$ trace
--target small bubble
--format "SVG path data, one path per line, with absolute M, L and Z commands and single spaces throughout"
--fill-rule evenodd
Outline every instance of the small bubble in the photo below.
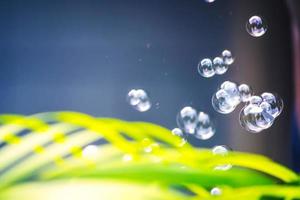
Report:
M 242 102 L 246 102 L 250 101 L 250 99 L 252 95 L 252 88 L 249 86 L 245 84 L 240 84 L 242 85 L 239 85 L 238 89 L 240 94 L 241 100 Z
M 227 65 L 224 63 L 222 58 L 220 57 L 215 57 L 213 60 L 213 68 L 215 72 L 215 74 L 221 75 L 225 73 L 228 69 L 228 65 Z
M 186 136 L 184 132 L 180 129 L 179 128 L 175 128 L 172 130 L 172 134 L 176 136 L 181 137 L 181 141 L 178 146 L 180 147 L 184 146 L 187 142 Z
M 182 109 L 178 114 L 177 117 L 177 123 L 178 127 L 186 133 L 193 134 L 195 133 L 195 129 L 197 124 L 197 111 L 193 108 L 188 106 L 183 108 Z
M 134 89 L 130 90 L 127 96 L 127 100 L 129 104 L 135 108 L 137 110 L 141 112 L 144 112 L 150 109 L 151 107 L 151 103 L 149 98 L 147 94 L 144 90 L 140 89 Z
M 222 53 L 222 57 L 224 62 L 226 65 L 230 65 L 233 64 L 234 60 L 233 56 L 232 55 L 231 51 L 227 50 L 224 50 Z
M 213 68 L 213 65 L 211 60 L 207 58 L 206 58 L 202 60 L 201 60 L 198 65 L 198 71 L 201 76 L 208 78 L 214 76 L 215 72 Z
M 212 196 L 220 196 L 222 194 L 222 190 L 220 188 L 216 187 L 214 188 L 212 188 L 210 192 Z
M 237 84 L 229 81 L 226 81 L 222 83 L 220 87 L 214 95 L 213 94 L 212 101 L 212 105 L 215 110 L 220 113 L 225 114 L 231 113 L 241 101 L 240 95 Z
M 246 29 L 249 34 L 254 37 L 259 37 L 265 34 L 267 30 L 267 25 L 265 21 L 259 16 L 252 16 L 248 21 L 246 25 Z
M 199 112 L 197 119 L 197 124 L 195 133 L 195 137 L 202 140 L 206 140 L 211 138 L 215 133 L 215 129 L 214 125 L 211 120 L 208 114 L 207 114 L 203 112 Z
M 223 145 L 217 145 L 219 146 L 215 146 L 212 150 L 213 155 L 219 155 L 224 156 L 228 155 L 229 148 L 227 146 Z

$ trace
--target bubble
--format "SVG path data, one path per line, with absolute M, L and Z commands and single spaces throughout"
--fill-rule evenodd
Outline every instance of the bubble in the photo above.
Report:
M 213 155 L 218 156 L 227 156 L 230 150 L 231 149 L 224 145 L 217 145 L 219 146 L 215 146 L 212 150 Z M 220 170 L 224 171 L 228 170 L 232 168 L 232 165 L 230 164 L 221 164 L 223 165 L 219 165 L 215 167 L 214 166 L 214 170 Z
M 283 103 L 282 99 L 278 96 L 274 94 L 266 92 L 261 95 L 261 96 L 264 102 L 267 102 L 270 106 L 268 113 L 272 115 L 272 116 L 276 118 L 282 111 L 283 109 Z
M 242 102 L 246 102 L 250 101 L 250 99 L 252 95 L 252 88 L 249 86 L 245 84 L 241 84 L 241 86 L 240 84 L 238 88 L 240 95 L 240 97 Z
M 259 16 L 252 16 L 248 21 L 246 25 L 246 29 L 249 34 L 254 37 L 259 37 L 265 34 L 267 30 L 267 25 L 265 21 Z
M 215 72 L 215 74 L 221 75 L 225 73 L 228 69 L 228 66 L 224 63 L 222 58 L 220 57 L 215 57 L 213 61 L 213 68 Z
M 198 65 L 198 71 L 201 76 L 208 78 L 214 76 L 215 72 L 213 68 L 212 61 L 208 58 L 204 58 L 206 59 L 201 60 Z
M 133 157 L 131 154 L 125 154 L 122 158 L 123 162 L 128 162 L 132 161 Z
M 224 156 L 228 155 L 229 148 L 227 146 L 223 145 L 217 145 L 219 146 L 215 146 L 212 150 L 213 155 L 219 155 Z
M 211 138 L 215 133 L 215 129 L 214 125 L 211 120 L 208 114 L 207 114 L 203 112 L 199 112 L 197 119 L 197 124 L 195 133 L 195 137 L 202 140 L 206 140 Z
M 182 109 L 178 114 L 177 117 L 177 123 L 178 127 L 186 133 L 193 134 L 195 133 L 195 131 L 197 123 L 197 111 L 193 108 L 188 106 L 183 108 Z
M 222 190 L 220 188 L 216 187 L 215 187 L 213 188 L 212 188 L 210 192 L 212 196 L 220 196 L 222 194 Z
M 137 110 L 141 112 L 144 112 L 150 109 L 151 107 L 151 103 L 149 98 L 147 94 L 144 90 L 140 89 L 134 89 L 130 90 L 127 96 L 127 100 L 129 104 L 135 108 Z
M 225 114 L 231 113 L 241 101 L 240 95 L 237 84 L 229 81 L 224 81 L 226 82 L 222 83 L 218 91 L 213 95 L 212 100 L 212 105 L 215 110 L 220 113 Z
M 181 142 L 180 142 L 179 146 L 184 146 L 182 145 L 186 144 L 187 141 L 186 136 L 181 129 L 177 128 L 175 128 L 172 130 L 172 134 L 178 136 L 182 138 Z
M 228 50 L 224 50 L 222 53 L 222 57 L 224 62 L 226 65 L 230 65 L 233 64 L 234 60 L 234 59 L 231 52 Z

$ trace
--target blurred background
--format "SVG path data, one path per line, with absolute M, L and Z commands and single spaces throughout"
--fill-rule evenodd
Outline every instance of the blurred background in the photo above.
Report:
M 297 50 L 300 46 L 297 14 L 300 8 L 296 1 L 272 0 L 217 0 L 211 4 L 201 0 L 80 0 L 1 0 L 0 5 L 0 88 L 1 92 L 0 113 L 31 114 L 48 111 L 69 110 L 82 112 L 101 117 L 113 117 L 128 120 L 153 122 L 172 129 L 176 126 L 176 115 L 181 108 L 189 105 L 208 113 L 215 119 L 217 133 L 213 138 L 207 141 L 190 141 L 198 146 L 209 147 L 219 144 L 226 144 L 235 150 L 259 153 L 268 156 L 276 161 L 299 170 L 299 141 L 297 113 L 300 97 L 297 79 L 300 75 L 299 58 L 300 54 Z M 221 83 L 226 80 L 249 84 L 258 95 L 264 92 L 274 92 L 280 95 L 284 101 L 285 107 L 282 113 L 271 128 L 258 134 L 252 134 L 245 131 L 240 127 L 238 117 L 241 106 L 233 113 L 225 115 L 215 112 L 211 105 L 211 97 Z M 236 60 L 225 75 L 203 78 L 197 73 L 197 63 L 205 57 L 213 58 L 220 55 L 224 49 L 230 49 Z M 125 98 L 131 88 L 142 88 L 148 92 L 153 105 L 151 109 L 144 113 L 138 112 L 128 105 Z M 261 15 L 268 24 L 267 33 L 258 39 L 249 35 L 245 28 L 247 20 L 254 15 Z

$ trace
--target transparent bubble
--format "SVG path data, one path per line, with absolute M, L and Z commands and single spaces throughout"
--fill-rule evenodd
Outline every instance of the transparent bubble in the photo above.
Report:
M 223 145 L 217 145 L 219 146 L 215 146 L 212 150 L 213 155 L 217 155 L 224 156 L 228 155 L 229 149 L 227 146 Z
M 222 58 L 220 57 L 215 57 L 213 61 L 213 68 L 215 72 L 215 74 L 221 75 L 225 73 L 228 69 L 228 65 L 227 65 L 224 63 Z
M 234 59 L 231 52 L 228 50 L 224 50 L 222 53 L 222 57 L 224 62 L 226 65 L 230 65 L 233 64 L 234 60 Z
M 224 145 L 217 145 L 219 146 L 215 146 L 212 150 L 213 155 L 218 156 L 227 156 L 230 150 L 231 149 Z M 224 171 L 228 170 L 232 168 L 232 165 L 227 163 L 225 164 L 219 165 L 214 167 L 214 170 L 220 170 Z
M 210 192 L 212 196 L 220 196 L 222 194 L 222 190 L 220 188 L 216 187 L 215 187 L 213 188 L 212 188 Z
M 238 88 L 240 95 L 240 97 L 242 102 L 246 102 L 250 101 L 250 99 L 252 95 L 253 91 L 252 93 L 252 88 L 249 86 L 245 84 L 241 84 L 241 86 L 240 84 Z
M 226 82 L 222 83 L 218 91 L 213 95 L 212 100 L 212 105 L 215 110 L 220 113 L 225 114 L 231 113 L 241 101 L 241 100 L 237 84 L 229 81 L 224 81 Z
M 214 125 L 211 120 L 208 114 L 207 114 L 203 112 L 199 112 L 197 120 L 197 124 L 195 133 L 195 137 L 202 140 L 206 140 L 211 138 L 215 133 L 215 129 Z
M 177 123 L 178 127 L 186 133 L 193 134 L 195 133 L 195 131 L 197 124 L 197 111 L 193 108 L 188 106 L 183 108 L 182 109 L 178 114 L 177 117 Z
M 213 65 L 211 60 L 207 58 L 206 58 L 202 60 L 201 60 L 198 65 L 198 71 L 201 76 L 208 78 L 214 76 L 215 72 L 213 68 Z
M 172 131 L 172 134 L 178 136 L 182 138 L 181 143 L 180 142 L 179 146 L 184 146 L 182 145 L 186 144 L 187 140 L 186 135 L 182 130 L 178 128 L 174 128 Z
M 267 30 L 267 25 L 265 21 L 259 16 L 252 16 L 248 21 L 246 25 L 246 29 L 249 34 L 254 37 L 259 37 L 265 34 Z
M 129 104 L 135 108 L 137 110 L 141 112 L 144 112 L 150 109 L 151 108 L 151 104 L 150 99 L 145 91 L 141 89 L 133 89 L 131 90 L 130 90 L 127 96 L 127 100 Z
M 283 109 L 283 103 L 282 99 L 278 96 L 274 94 L 266 92 L 261 95 L 261 96 L 264 102 L 267 102 L 270 106 L 268 113 L 272 115 L 272 116 L 276 118 L 282 111 Z

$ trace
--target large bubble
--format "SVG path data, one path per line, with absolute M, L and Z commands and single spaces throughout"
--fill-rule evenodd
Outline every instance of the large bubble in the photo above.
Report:
M 246 29 L 249 34 L 254 37 L 259 37 L 265 34 L 267 30 L 267 25 L 265 21 L 259 16 L 252 16 L 248 21 L 246 25 Z
M 141 112 L 144 112 L 150 109 L 151 108 L 151 104 L 150 99 L 145 91 L 141 89 L 131 89 L 127 95 L 127 99 L 128 103 L 132 106 L 137 110 Z
M 241 101 L 239 90 L 237 84 L 233 82 L 227 81 L 226 81 L 222 83 L 220 87 L 214 95 L 213 94 L 212 101 L 212 105 L 215 110 L 220 113 L 225 114 L 231 113 Z

